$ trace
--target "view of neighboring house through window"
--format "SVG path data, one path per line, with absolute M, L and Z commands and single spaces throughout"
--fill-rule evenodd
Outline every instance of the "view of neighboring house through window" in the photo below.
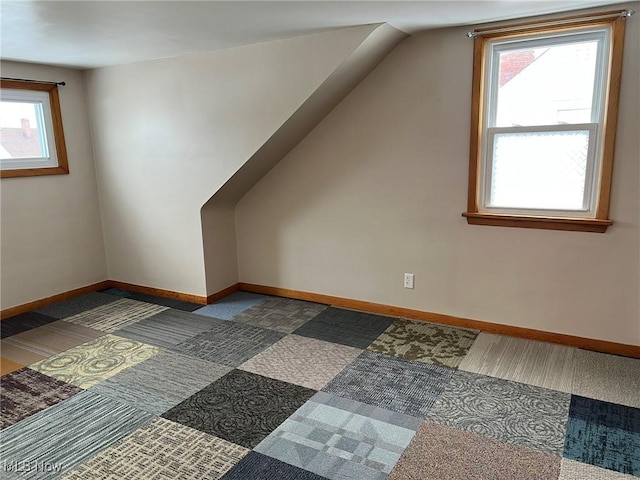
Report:
M 59 104 L 56 84 L 51 84 L 2 80 L 0 92 L 0 173 L 4 177 L 61 174 L 68 173 L 67 163 Z
M 601 232 L 612 222 L 608 219 L 608 208 L 622 42 L 622 34 L 614 28 L 624 23 L 619 14 L 576 23 L 558 24 L 543 28 L 507 28 L 476 38 L 474 74 L 474 103 L 470 177 L 469 210 L 464 214 L 471 223 L 582 230 L 580 224 Z M 519 219 L 527 220 L 526 224 L 517 224 Z

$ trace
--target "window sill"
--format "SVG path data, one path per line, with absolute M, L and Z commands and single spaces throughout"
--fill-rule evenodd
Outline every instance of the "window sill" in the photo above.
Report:
M 546 217 L 520 216 L 482 213 L 469 212 L 465 212 L 461 215 L 466 217 L 468 224 L 524 228 L 529 228 L 574 231 L 602 233 L 606 232 L 607 227 L 613 224 L 613 220 Z
M 34 176 L 53 175 L 62 175 L 69 174 L 69 169 L 61 166 L 56 167 L 39 168 L 25 169 L 14 169 L 0 170 L 0 178 L 5 178 L 28 177 Z

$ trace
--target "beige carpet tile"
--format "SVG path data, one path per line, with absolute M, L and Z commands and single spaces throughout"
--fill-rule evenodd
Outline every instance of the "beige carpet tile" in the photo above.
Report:
M 563 458 L 561 464 L 560 475 L 557 480 L 631 480 L 637 478 L 631 475 L 618 472 L 598 467 L 569 459 Z
M 289 335 L 247 361 L 238 368 L 243 370 L 317 390 L 321 389 L 358 356 L 363 351 L 356 348 L 315 339 L 296 335 Z
M 583 350 L 577 350 L 576 355 L 576 366 L 574 376 L 572 393 L 582 396 L 614 403 L 640 408 L 640 359 L 631 358 Z
M 156 305 L 125 298 L 72 316 L 65 319 L 65 321 L 84 326 L 109 333 L 154 315 L 168 309 L 166 306 Z
M 571 394 L 575 362 L 576 348 L 523 339 L 485 333 L 480 333 L 466 356 L 459 365 L 458 369 L 480 374 L 519 382 L 564 392 Z
M 11 360 L 7 359 L 3 357 L 0 357 L 0 375 L 5 375 L 20 369 L 24 367 L 24 365 L 15 362 Z
M 449 427 L 426 421 L 419 430 L 389 476 L 389 480 L 469 480 L 473 479 L 510 480 L 516 479 L 539 480 L 557 480 L 562 458 L 558 456 L 535 451 L 520 446 L 508 445 L 496 440 L 487 438 L 472 432 L 465 432 Z
M 56 321 L 31 330 L 14 335 L 1 341 L 2 356 L 19 364 L 28 365 L 100 337 L 104 332 L 63 321 Z
M 248 449 L 219 438 L 162 418 L 156 418 L 149 424 L 137 430 L 127 437 L 98 454 L 63 477 L 64 480 L 157 480 L 192 479 L 219 479 L 248 453 Z
M 113 335 L 108 334 L 92 341 L 31 365 L 30 368 L 73 385 L 86 389 L 126 369 L 150 358 L 160 352 L 160 348 L 138 342 Z
M 465 356 L 476 338 L 478 331 L 458 328 L 404 319 L 397 319 L 367 348 L 371 351 L 404 358 L 409 360 L 418 361 L 456 368 Z

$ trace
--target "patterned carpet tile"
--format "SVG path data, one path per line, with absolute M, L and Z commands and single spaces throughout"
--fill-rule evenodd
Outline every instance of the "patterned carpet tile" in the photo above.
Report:
M 258 304 L 233 317 L 234 322 L 244 323 L 253 325 L 286 333 L 291 333 L 326 309 L 326 305 L 290 299 L 273 297 L 269 297 Z
M 509 444 L 522 446 L 541 452 L 562 455 L 565 429 L 569 413 L 570 395 L 565 393 L 496 378 L 459 371 L 453 377 L 447 388 L 427 415 L 427 419 L 437 423 L 480 434 Z
M 0 330 L 1 338 L 5 338 L 49 323 L 59 320 L 56 318 L 31 311 L 0 321 Z
M 219 320 L 173 309 L 168 309 L 155 315 L 118 330 L 114 333 L 120 336 L 141 342 L 165 348 L 170 348 L 203 332 L 208 331 L 224 321 Z
M 413 362 L 372 352 L 364 351 L 355 361 L 348 366 L 321 390 L 345 398 L 349 398 L 360 402 L 417 417 L 424 417 L 442 393 L 452 377 L 455 370 L 425 363 Z
M 0 375 L 4 376 L 10 373 L 25 367 L 26 366 L 0 356 Z
M 105 332 L 110 333 L 166 310 L 168 307 L 145 303 L 125 298 L 116 301 L 78 314 L 65 319 L 65 321 L 81 325 Z
M 23 365 L 28 365 L 100 337 L 104 335 L 104 332 L 79 325 L 72 324 L 64 321 L 56 321 L 31 330 L 14 335 L 1 341 L 2 356 Z
M 160 415 L 229 372 L 231 368 L 169 351 L 164 351 L 148 360 L 123 371 L 112 377 L 94 386 L 91 390 L 95 392 L 133 406 L 141 410 Z
M 640 364 L 640 360 L 631 358 L 583 350 L 577 350 L 576 355 L 576 363 L 572 393 L 582 396 L 630 406 L 640 409 Z
M 577 349 L 560 345 L 485 333 L 480 333 L 467 355 L 460 364 L 459 369 L 475 373 L 519 382 L 568 393 L 572 393 L 572 388 L 575 363 L 575 356 Z
M 563 458 L 561 464 L 561 470 L 558 480 L 632 480 L 638 478 L 631 475 L 625 474 L 583 463 Z
M 242 364 L 239 368 L 244 370 L 317 390 L 321 389 L 360 354 L 362 350 L 351 347 L 295 335 L 288 335 L 257 355 Z
M 244 311 L 272 297 L 246 292 L 238 291 L 212 304 L 199 308 L 193 312 L 200 315 L 208 316 L 220 319 L 229 320 Z
M 150 423 L 137 430 L 121 441 L 106 449 L 63 477 L 64 480 L 159 480 L 182 479 L 219 479 L 248 453 L 247 449 L 199 431 L 161 418 L 156 418 Z
M 354 347 L 365 349 L 393 323 L 394 318 L 376 315 L 356 311 L 330 307 L 321 312 L 315 317 L 294 331 L 295 334 Z
M 82 391 L 83 390 L 30 369 L 25 368 L 2 377 L 0 381 L 0 386 L 2 397 L 0 404 L 1 410 L 0 428 L 4 429 L 42 410 L 58 403 Z
M 563 457 L 630 475 L 640 476 L 640 409 L 578 396 L 572 396 Z
M 479 332 L 477 331 L 403 319 L 398 319 L 368 347 L 369 350 L 394 356 L 454 368 L 456 369 L 471 347 Z
M 1 468 L 8 471 L 22 470 L 23 478 L 39 478 L 47 480 L 55 479 L 66 473 L 82 462 L 150 421 L 153 416 L 131 407 L 89 392 L 82 392 L 3 430 L 2 435 L 3 447 Z
M 427 421 L 422 426 L 390 475 L 388 480 L 457 480 L 480 479 L 503 480 L 523 479 L 530 480 L 557 480 L 560 468 L 561 457 L 503 443 L 471 432 L 465 432 L 457 429 Z
M 148 359 L 160 352 L 159 348 L 113 335 L 108 334 L 92 341 L 31 365 L 30 368 L 70 384 L 86 389 L 117 374 L 122 371 Z
M 118 300 L 118 297 L 99 292 L 93 292 L 82 295 L 35 310 L 38 313 L 59 319 L 63 319 L 77 314 Z
M 219 321 L 208 331 L 187 340 L 173 348 L 177 352 L 194 357 L 232 367 L 237 367 L 255 355 L 272 345 L 285 336 L 286 334 L 249 325 L 244 325 L 229 321 Z
M 327 480 L 313 473 L 285 463 L 273 458 L 252 451 L 223 476 L 221 480 Z
M 256 451 L 307 470 L 330 479 L 338 480 L 347 478 L 385 479 L 408 445 L 423 420 L 321 392 L 319 392 L 290 417 L 254 449 Z
M 234 370 L 190 397 L 164 414 L 163 417 L 168 419 L 219 437 L 247 448 L 252 448 L 268 435 L 315 393 L 313 390 L 239 370 Z

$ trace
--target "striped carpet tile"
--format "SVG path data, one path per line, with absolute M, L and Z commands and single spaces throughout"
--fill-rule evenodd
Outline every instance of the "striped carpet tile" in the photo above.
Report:
M 128 437 L 98 454 L 63 477 L 64 480 L 159 480 L 182 479 L 218 479 L 245 456 L 249 450 L 224 440 L 162 418 L 156 418 L 152 422 L 136 431 Z
M 79 464 L 132 432 L 152 419 L 152 415 L 129 406 L 87 391 L 74 396 L 48 409 L 42 411 L 2 431 L 2 467 L 5 471 L 14 472 L 22 468 L 21 472 L 24 478 L 45 479 L 50 480 L 58 478 Z
M 168 307 L 141 302 L 125 298 L 78 314 L 65 319 L 65 321 L 81 325 L 105 332 L 109 333 L 154 315 L 168 309 Z

